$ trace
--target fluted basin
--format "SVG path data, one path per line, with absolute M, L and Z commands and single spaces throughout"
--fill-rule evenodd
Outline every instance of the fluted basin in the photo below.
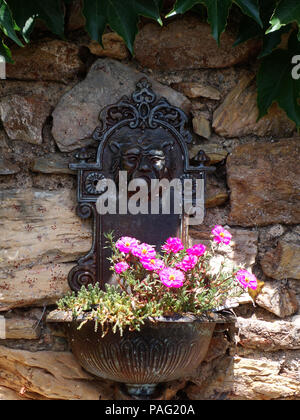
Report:
M 96 333 L 94 321 L 89 321 L 79 330 L 78 328 L 80 321 L 69 322 L 68 318 L 58 320 L 52 317 L 51 322 L 66 322 L 66 328 L 73 354 L 86 371 L 100 378 L 126 384 L 128 393 L 137 396 L 151 396 L 157 384 L 174 380 L 189 376 L 200 365 L 207 353 L 216 324 L 216 322 L 190 317 L 164 318 L 154 321 L 147 321 L 140 331 L 130 332 L 127 328 L 122 336 L 118 333 L 114 334 L 110 329 L 103 338 L 101 326 Z

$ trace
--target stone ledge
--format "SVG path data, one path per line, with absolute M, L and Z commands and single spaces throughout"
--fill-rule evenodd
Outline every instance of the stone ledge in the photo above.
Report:
M 264 351 L 295 350 L 300 350 L 300 326 L 292 322 L 276 321 L 272 322 L 268 322 L 256 319 L 246 319 L 239 317 L 237 319 L 237 328 L 239 329 L 238 338 L 239 345 L 251 349 L 256 349 Z

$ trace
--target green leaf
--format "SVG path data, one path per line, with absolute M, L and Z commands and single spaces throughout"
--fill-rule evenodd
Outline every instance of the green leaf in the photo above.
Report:
M 291 28 L 291 25 L 286 25 L 288 26 L 283 27 L 279 30 L 275 32 L 265 35 L 263 39 L 263 44 L 262 51 L 258 57 L 258 58 L 262 58 L 269 54 L 281 43 L 282 37 L 283 34 L 289 32 Z
M 221 35 L 225 30 L 230 9 L 232 4 L 232 0 L 204 0 L 200 2 L 205 4 L 208 10 L 208 22 L 211 24 L 213 36 L 219 44 Z
M 260 16 L 259 4 L 258 0 L 232 0 L 242 9 L 243 13 L 255 20 L 261 27 L 263 27 L 263 23 Z
M 193 7 L 202 2 L 199 0 L 177 0 L 173 9 L 170 13 L 166 16 L 167 18 L 178 14 L 182 14 L 193 8 Z
M 22 47 L 23 45 L 19 39 L 16 33 L 16 29 L 18 30 L 20 29 L 16 27 L 14 20 L 13 20 L 11 12 L 7 4 L 4 0 L 0 0 L 0 26 L 5 35 L 11 39 L 17 44 Z
M 4 57 L 6 62 L 11 63 L 13 63 L 12 55 L 10 50 L 3 41 L 2 39 L 0 42 L 0 55 Z
M 163 24 L 161 19 L 160 12 L 163 2 L 162 0 L 131 0 L 133 10 L 138 14 L 151 19 L 155 20 L 161 25 Z
M 64 12 L 62 6 L 62 2 L 59 0 L 26 0 L 26 5 L 24 4 L 24 0 L 6 0 L 12 12 L 14 18 L 18 26 L 21 30 L 24 38 L 27 43 L 29 40 L 29 36 L 33 28 L 35 20 L 38 18 L 44 21 L 48 28 L 55 34 L 61 37 L 64 37 Z
M 261 37 L 262 38 L 263 44 L 261 53 L 258 58 L 264 57 L 269 54 L 280 44 L 281 40 L 282 34 L 287 32 L 291 29 L 289 25 L 283 28 L 278 31 L 266 35 L 265 32 L 268 28 L 270 19 L 273 14 L 276 4 L 276 0 L 260 0 L 260 14 L 262 19 L 263 27 L 262 29 L 255 20 L 245 15 L 241 21 L 238 36 L 235 42 L 235 46 L 250 39 Z
M 279 30 L 283 26 L 296 21 L 300 29 L 300 4 L 299 0 L 282 0 L 277 7 L 270 21 L 271 26 L 266 33 L 270 33 Z M 300 34 L 299 37 L 300 40 Z
M 281 108 L 285 110 L 289 118 L 295 122 L 298 128 L 300 127 L 300 108 L 299 104 L 300 94 L 300 80 L 295 80 L 292 76 L 292 72 L 293 68 L 292 59 L 295 55 L 300 55 L 300 45 L 294 32 L 290 37 L 288 50 L 279 49 L 274 51 L 269 55 L 263 59 L 260 68 L 257 81 L 258 85 L 258 97 L 259 119 L 266 115 L 273 102 L 277 102 Z
M 132 2 L 125 3 L 123 0 L 107 0 L 107 15 L 110 27 L 122 37 L 125 41 L 129 49 L 132 54 L 134 53 L 134 43 L 138 30 L 138 14 L 134 10 L 132 6 Z
M 92 39 L 98 42 L 103 46 L 102 41 L 102 37 L 107 24 L 106 9 L 106 3 L 101 0 L 85 0 L 84 2 L 83 13 L 86 19 L 86 29 Z
M 161 26 L 162 24 L 160 10 L 162 6 L 162 0 L 127 0 L 126 2 L 123 0 L 85 0 L 84 3 L 83 13 L 86 18 L 86 28 L 92 39 L 97 40 L 102 46 L 102 37 L 107 24 L 124 39 L 131 53 L 133 53 L 134 42 L 138 31 L 138 23 L 140 15 L 156 20 Z

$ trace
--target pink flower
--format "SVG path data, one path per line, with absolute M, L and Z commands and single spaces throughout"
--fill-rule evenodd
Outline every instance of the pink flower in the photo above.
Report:
M 214 236 L 214 241 L 218 243 L 223 243 L 227 245 L 230 243 L 232 236 L 232 235 L 221 226 L 220 225 L 216 225 L 212 231 L 212 233 Z
M 161 271 L 160 270 L 159 276 L 161 281 L 166 287 L 173 288 L 179 288 L 183 286 L 185 279 L 184 275 L 182 271 L 171 268 L 166 268 Z
M 137 245 L 138 247 L 138 243 L 137 239 L 129 237 L 123 237 L 119 239 L 116 244 L 116 248 L 118 248 L 120 252 L 122 252 L 126 254 L 131 252 Z
M 193 255 L 189 255 L 189 256 L 184 257 L 182 261 L 176 265 L 177 268 L 182 270 L 185 272 L 192 270 L 196 265 L 198 261 L 198 259 L 197 257 Z
M 195 256 L 199 257 L 203 255 L 206 251 L 206 246 L 202 244 L 196 244 L 191 248 L 187 249 L 187 253 L 191 256 Z
M 250 288 L 254 290 L 256 290 L 258 286 L 257 278 L 252 274 L 246 270 L 240 270 L 235 276 L 239 283 L 245 288 Z
M 178 238 L 169 238 L 166 242 L 164 246 L 162 246 L 162 249 L 166 252 L 170 254 L 171 253 L 177 253 L 182 250 L 184 249 L 184 247 L 181 240 Z
M 125 262 L 121 262 L 117 264 L 116 263 L 115 267 L 114 267 L 117 274 L 120 274 L 126 271 L 127 271 L 130 266 Z
M 165 265 L 163 261 L 155 258 L 150 259 L 148 258 L 141 258 L 141 260 L 140 260 L 144 268 L 149 271 L 159 271 L 165 268 Z
M 138 245 L 134 248 L 131 251 L 133 255 L 141 259 L 143 258 L 144 259 L 146 258 L 151 259 L 156 258 L 156 253 L 155 249 L 151 246 L 147 244 L 143 243 L 143 244 Z

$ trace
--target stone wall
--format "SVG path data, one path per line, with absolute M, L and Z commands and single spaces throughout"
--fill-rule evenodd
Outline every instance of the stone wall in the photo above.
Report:
M 93 145 L 91 134 L 97 125 L 99 110 L 132 91 L 136 80 L 145 75 L 151 80 L 155 91 L 190 114 L 194 133 L 194 140 L 190 150 L 191 159 L 203 148 L 218 171 L 208 179 L 207 212 L 204 224 L 191 231 L 192 240 L 207 240 L 210 228 L 216 224 L 228 225 L 233 233 L 233 245 L 228 256 L 231 260 L 253 270 L 260 281 L 260 292 L 252 301 L 246 298 L 236 311 L 238 318 L 236 332 L 227 329 L 216 332 L 206 359 L 194 376 L 168 385 L 164 395 L 166 399 L 249 399 L 253 400 L 300 399 L 300 281 L 300 142 L 294 125 L 277 106 L 273 105 L 268 115 L 257 123 L 256 84 L 258 41 L 252 41 L 232 49 L 233 36 L 229 29 L 223 36 L 219 50 L 210 34 L 210 27 L 191 16 L 177 18 L 164 28 L 152 23 L 145 22 L 136 40 L 136 56 L 131 58 L 122 40 L 114 33 L 104 35 L 104 48 L 90 41 L 84 32 L 82 19 L 75 10 L 69 21 L 69 33 L 67 42 L 40 35 L 29 47 L 14 50 L 15 65 L 7 65 L 7 80 L 0 82 L 0 239 L 0 312 L 6 319 L 6 340 L 0 340 L 0 399 L 63 399 L 115 399 L 118 395 L 114 384 L 97 381 L 81 369 L 70 352 L 63 332 L 46 324 L 45 320 L 58 298 L 68 291 L 67 275 L 77 259 L 89 251 L 91 244 L 91 225 L 76 217 L 76 176 L 68 167 L 75 150 L 84 145 Z

